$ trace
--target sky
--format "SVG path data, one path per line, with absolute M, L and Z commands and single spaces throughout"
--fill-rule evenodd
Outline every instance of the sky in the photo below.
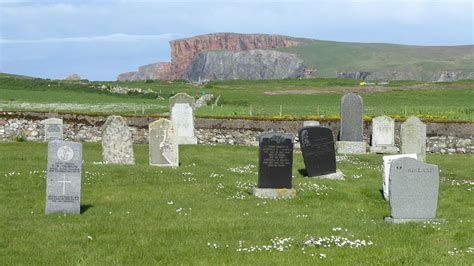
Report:
M 216 32 L 259 33 L 278 34 L 323 40 L 409 44 L 414 45 L 455 45 L 474 44 L 474 0 L 279 0 L 198 0 L 194 1 L 146 0 L 43 0 L 36 1 L 17 0 L 0 0 L 0 72 L 26 75 L 44 78 L 63 78 L 74 72 L 88 80 L 115 80 L 119 73 L 133 71 L 142 65 L 170 60 L 169 40 Z

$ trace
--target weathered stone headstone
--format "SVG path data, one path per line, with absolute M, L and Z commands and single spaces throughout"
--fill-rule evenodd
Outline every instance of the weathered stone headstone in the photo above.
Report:
M 155 166 L 178 166 L 179 162 L 177 136 L 175 128 L 173 124 L 170 120 L 164 119 L 163 118 L 154 122 L 149 125 L 149 164 Z
M 45 136 L 44 134 L 44 140 L 47 142 L 54 140 L 63 140 L 63 120 L 59 118 L 50 118 L 43 120 Z
M 395 122 L 392 118 L 385 116 L 380 116 L 372 119 L 372 145 L 370 149 L 372 153 L 397 153 L 398 149 L 395 146 L 394 138 L 395 136 Z
M 307 121 L 303 121 L 303 127 L 312 126 L 320 126 L 320 122 L 318 121 L 314 121 L 311 120 Z
M 169 108 L 170 112 L 176 103 L 183 103 L 188 104 L 193 110 L 195 107 L 195 99 L 191 96 L 185 93 L 178 93 L 173 96 L 169 98 Z
M 389 177 L 391 165 L 392 161 L 402 158 L 410 158 L 417 159 L 417 155 L 415 154 L 404 154 L 400 155 L 395 155 L 383 156 L 383 195 L 385 200 L 389 200 Z
M 103 132 L 102 139 L 103 159 L 104 163 L 109 164 L 135 164 L 134 156 L 132 139 L 130 131 L 124 119 L 120 116 L 109 116 L 106 121 L 102 128 Z
M 400 134 L 401 142 L 401 153 L 404 154 L 416 153 L 419 160 L 425 161 L 426 153 L 426 125 L 419 119 L 415 116 L 410 116 L 401 126 Z
M 176 127 L 178 144 L 197 144 L 197 139 L 194 133 L 194 123 L 193 110 L 188 104 L 182 103 L 176 103 L 173 107 L 171 111 L 171 120 Z
M 363 102 L 362 98 L 358 95 L 354 93 L 348 93 L 343 96 L 341 100 L 341 104 L 340 125 L 341 128 L 340 133 L 340 141 L 363 141 Z
M 258 184 L 254 191 L 254 195 L 258 197 L 270 198 L 287 197 L 294 197 L 296 194 L 292 187 L 292 176 L 293 154 L 293 137 L 289 135 L 277 133 L 267 133 L 260 136 L 259 143 L 259 163 Z
M 354 93 L 349 93 L 344 95 L 341 99 L 340 129 L 340 137 L 337 143 L 337 149 L 338 153 L 347 154 L 361 154 L 366 153 L 367 146 L 363 139 L 363 101 L 361 97 Z
M 424 163 L 412 158 L 401 158 L 392 162 L 390 172 L 390 191 L 389 195 L 391 216 L 385 218 L 385 222 L 396 223 L 424 221 L 434 219 L 436 215 L 439 186 L 439 177 L 438 166 Z
M 82 144 L 74 142 L 66 141 L 52 140 L 48 144 L 47 186 L 46 189 L 46 202 L 45 213 L 48 214 L 58 212 L 80 214 L 81 184 L 82 154 Z
M 342 179 L 343 177 L 341 173 L 336 176 L 336 163 L 334 143 L 332 132 L 329 128 L 319 127 L 303 127 L 299 132 L 300 145 L 304 161 L 305 167 L 308 177 L 314 177 L 319 176 L 319 178 Z

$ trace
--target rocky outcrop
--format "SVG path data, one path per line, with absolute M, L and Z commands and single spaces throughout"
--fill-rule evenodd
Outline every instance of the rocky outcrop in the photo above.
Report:
M 215 33 L 213 34 L 202 35 L 190 38 L 174 40 L 170 42 L 171 52 L 171 63 L 162 63 L 152 64 L 141 67 L 146 69 L 135 72 L 129 72 L 121 74 L 117 77 L 118 81 L 151 79 L 170 80 L 182 79 L 186 73 L 194 57 L 201 52 L 207 51 L 226 50 L 236 52 L 257 49 L 268 49 L 285 48 L 297 45 L 301 42 L 295 38 L 280 35 L 258 34 Z M 150 75 L 144 74 L 149 73 Z
M 432 81 L 441 82 L 451 82 L 464 79 L 474 79 L 474 72 L 470 72 L 468 73 L 461 71 L 442 71 L 442 72 L 434 74 L 431 79 Z
M 64 79 L 67 80 L 79 80 L 81 79 L 79 75 L 77 74 L 72 74 L 68 76 Z
M 285 48 L 298 45 L 299 41 L 294 38 L 279 35 L 257 34 L 216 33 L 198 36 L 190 38 L 175 40 L 170 42 L 171 50 L 171 76 L 169 77 L 162 76 L 162 79 L 179 79 L 185 74 L 193 59 L 199 53 L 204 51 L 227 50 L 235 52 L 257 49 L 268 49 Z
M 366 72 L 362 71 L 363 72 L 340 72 L 337 77 L 340 78 L 353 79 L 360 80 L 364 80 L 371 74 L 370 72 Z
M 303 77 L 306 69 L 302 60 L 295 54 L 280 52 L 276 50 L 258 50 L 253 50 L 237 52 L 227 51 L 217 51 L 203 52 L 195 56 L 191 62 L 184 76 L 185 79 L 193 81 L 206 80 L 221 80 L 244 79 L 256 80 L 261 79 L 273 79 L 296 78 Z
M 129 72 L 123 73 L 118 75 L 117 80 L 120 81 L 143 80 L 153 80 L 160 79 L 160 74 L 166 73 L 165 74 L 169 73 L 169 63 L 165 62 L 158 62 L 160 63 L 155 63 L 146 65 L 139 67 L 138 71 L 134 72 Z

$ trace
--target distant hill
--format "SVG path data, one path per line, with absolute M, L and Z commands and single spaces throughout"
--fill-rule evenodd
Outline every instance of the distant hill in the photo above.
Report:
M 391 44 L 365 43 L 351 43 L 305 39 L 279 35 L 257 34 L 215 33 L 171 41 L 171 63 L 156 63 L 141 67 L 135 72 L 127 72 L 118 76 L 118 80 L 131 80 L 154 79 L 168 80 L 185 79 L 193 81 L 211 79 L 280 79 L 290 77 L 296 78 L 317 77 L 332 78 L 336 77 L 371 80 L 409 80 L 432 81 L 453 81 L 463 79 L 474 79 L 474 45 L 454 46 L 415 46 Z M 280 51 L 278 56 L 263 51 L 268 49 Z M 252 50 L 263 50 L 260 52 L 252 52 Z M 273 59 L 276 65 L 269 63 Z M 228 52 L 223 55 L 223 50 Z

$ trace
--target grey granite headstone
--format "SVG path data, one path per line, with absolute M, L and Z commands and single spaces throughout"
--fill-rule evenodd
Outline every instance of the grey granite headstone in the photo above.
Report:
M 415 116 L 410 116 L 401 126 L 400 134 L 401 140 L 401 153 L 404 154 L 416 153 L 419 160 L 425 161 L 426 155 L 426 125 L 419 119 Z
M 120 116 L 109 116 L 106 121 L 102 128 L 103 132 L 102 139 L 103 158 L 103 162 L 107 164 L 135 164 L 134 158 L 133 145 L 130 131 L 124 119 Z
M 388 201 L 389 199 L 389 178 L 391 165 L 392 161 L 396 160 L 397 159 L 404 158 L 404 157 L 417 159 L 417 155 L 415 154 L 404 154 L 400 155 L 393 155 L 383 156 L 383 178 L 382 176 L 383 182 L 383 193 L 384 199 Z
M 176 127 L 178 144 L 197 144 L 197 139 L 194 133 L 194 121 L 193 110 L 188 104 L 182 103 L 176 103 L 173 107 L 171 111 L 171 120 Z
M 395 146 L 394 138 L 395 132 L 395 122 L 392 118 L 385 116 L 380 116 L 372 119 L 372 141 L 371 152 L 376 153 L 396 153 L 399 151 Z
M 58 212 L 80 214 L 81 184 L 82 156 L 82 144 L 74 142 L 54 140 L 48 143 L 47 185 L 46 190 L 46 202 L 45 213 L 48 214 Z
M 44 140 L 47 142 L 54 140 L 63 140 L 63 120 L 59 118 L 49 118 L 44 120 L 43 119 L 44 129 Z
M 343 96 L 341 100 L 341 113 L 340 117 L 341 121 L 340 124 L 341 128 L 340 133 L 340 141 L 363 141 L 363 102 L 362 98 L 358 95 L 354 93 L 348 93 Z
M 439 186 L 439 177 L 438 166 L 424 163 L 412 158 L 400 158 L 392 162 L 390 169 L 390 193 L 389 193 L 391 217 L 386 217 L 386 222 L 397 223 L 431 220 L 436 217 Z
M 155 166 L 178 166 L 179 161 L 177 136 L 175 128 L 172 122 L 169 120 L 163 118 L 154 122 L 149 125 L 149 164 Z
M 178 93 L 173 96 L 169 98 L 169 108 L 170 112 L 176 103 L 183 103 L 188 104 L 193 110 L 195 107 L 195 99 L 191 96 L 185 93 Z

